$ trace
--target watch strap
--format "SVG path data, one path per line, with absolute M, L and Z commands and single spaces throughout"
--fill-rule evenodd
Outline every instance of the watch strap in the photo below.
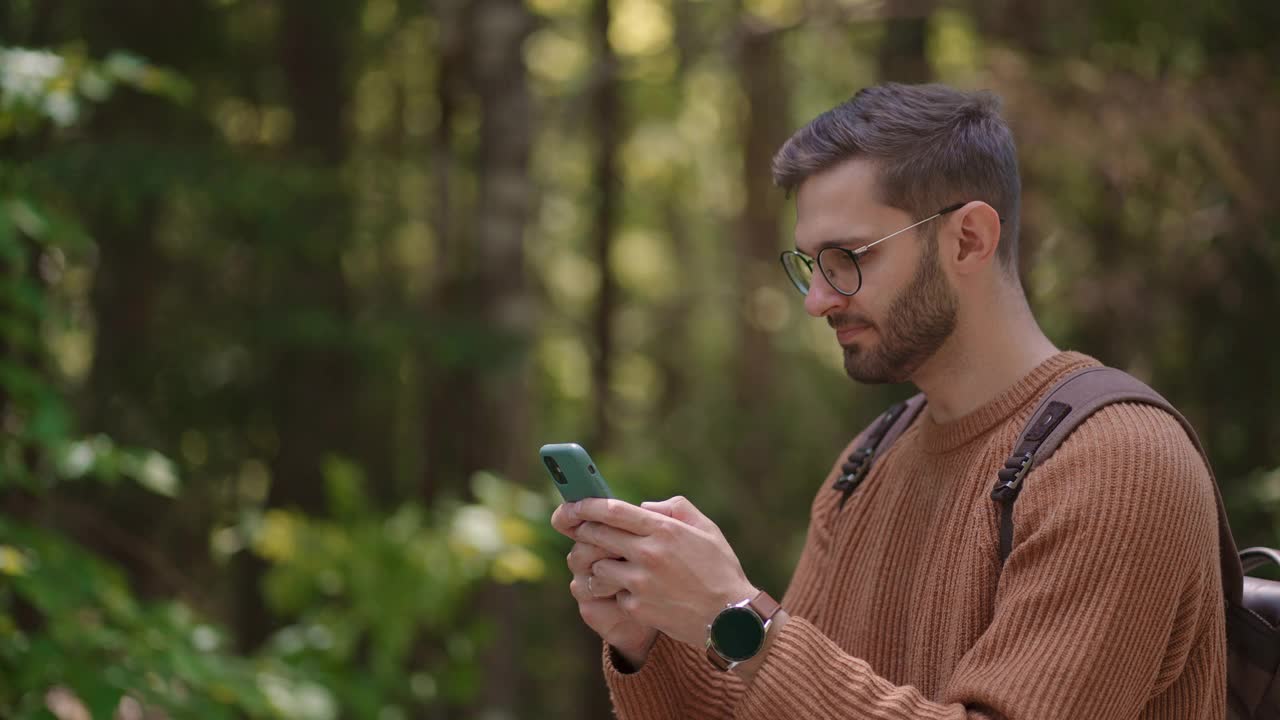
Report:
M 761 590 L 748 604 L 757 614 L 767 626 L 768 623 L 781 607 L 779 603 L 775 600 L 766 592 Z
M 706 646 L 706 657 L 717 670 L 724 672 L 730 670 L 735 663 L 722 656 L 715 648 L 713 643 L 709 641 Z

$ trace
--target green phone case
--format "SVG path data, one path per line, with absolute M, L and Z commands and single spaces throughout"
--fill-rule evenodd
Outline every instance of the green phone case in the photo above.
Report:
M 541 457 L 557 489 L 566 502 L 573 502 L 590 497 L 610 498 L 614 497 L 602 474 L 584 448 L 575 443 L 545 444 L 540 450 Z

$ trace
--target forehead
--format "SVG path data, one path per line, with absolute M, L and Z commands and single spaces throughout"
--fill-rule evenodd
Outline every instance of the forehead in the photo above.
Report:
M 797 193 L 797 211 L 820 210 L 829 205 L 869 203 L 875 202 L 875 185 L 877 168 L 870 160 L 855 158 L 840 163 L 810 176 L 799 187 Z
M 833 240 L 848 238 L 856 245 L 859 239 L 865 243 L 875 240 L 880 229 L 892 226 L 908 216 L 902 211 L 882 203 L 877 188 L 877 166 L 870 160 L 854 158 L 808 177 L 798 188 L 796 198 L 796 221 L 795 234 L 796 246 L 803 251 Z

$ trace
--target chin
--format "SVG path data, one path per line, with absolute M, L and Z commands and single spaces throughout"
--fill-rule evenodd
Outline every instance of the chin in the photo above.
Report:
M 872 362 L 868 362 L 867 352 L 862 348 L 856 345 L 844 346 L 844 368 L 848 376 L 855 381 L 864 384 L 883 384 L 889 382 L 883 368 Z
M 844 352 L 844 367 L 847 375 L 856 382 L 872 385 L 885 384 L 898 384 L 908 381 L 914 368 L 900 367 L 893 366 L 882 358 L 876 358 L 872 352 L 855 344 L 843 346 Z

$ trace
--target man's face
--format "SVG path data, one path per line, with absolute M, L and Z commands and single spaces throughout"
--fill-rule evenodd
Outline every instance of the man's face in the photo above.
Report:
M 940 348 L 956 327 L 958 299 L 940 264 L 936 235 L 943 217 L 881 243 L 859 258 L 863 279 L 861 290 L 850 298 L 835 291 L 817 268 L 804 306 L 809 314 L 827 319 L 843 349 L 845 369 L 851 378 L 862 383 L 894 383 L 906 381 Z M 832 244 L 852 250 L 872 242 L 922 219 L 879 202 L 875 187 L 875 166 L 867 160 L 851 160 L 807 179 L 797 191 L 796 248 L 813 259 L 823 247 Z

